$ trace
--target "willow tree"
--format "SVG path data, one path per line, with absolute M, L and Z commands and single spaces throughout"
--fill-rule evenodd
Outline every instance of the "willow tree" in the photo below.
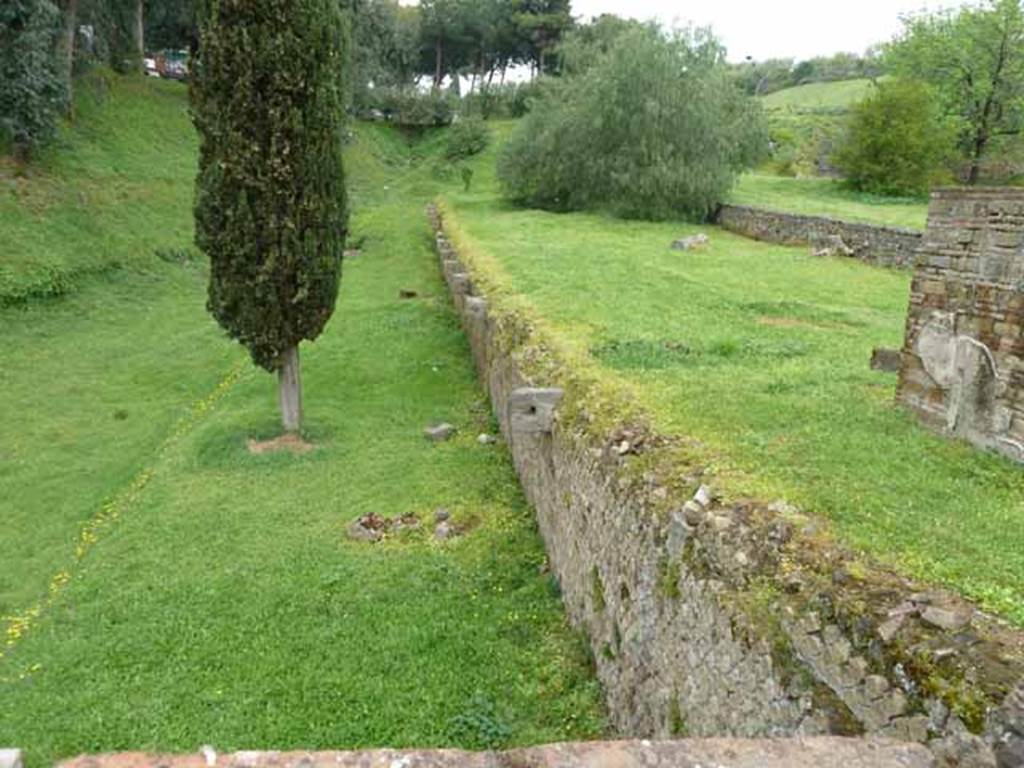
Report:
M 195 207 L 196 243 L 212 262 L 207 307 L 228 334 L 246 347 L 257 365 L 278 375 L 280 408 L 285 432 L 297 432 L 301 425 L 300 341 L 317 339 L 333 312 L 339 289 L 347 216 L 342 160 L 344 28 L 336 0 L 210 0 L 200 19 L 200 48 L 193 66 L 192 108 L 201 143 Z

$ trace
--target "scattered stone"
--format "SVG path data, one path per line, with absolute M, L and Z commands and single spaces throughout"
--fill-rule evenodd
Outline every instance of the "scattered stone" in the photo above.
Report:
M 707 245 L 710 241 L 709 237 L 703 233 L 699 233 L 694 235 L 685 237 L 675 240 L 672 244 L 671 249 L 681 251 L 690 251 L 700 249 Z
M 200 748 L 200 753 L 203 758 L 205 763 L 208 768 L 213 768 L 217 762 L 217 754 L 213 747 L 208 745 L 205 745 Z
M 898 614 L 884 621 L 877 629 L 878 636 L 887 644 L 891 643 L 897 635 L 904 624 L 907 614 Z
M 23 768 L 23 752 L 19 749 L 0 749 L 0 768 Z
M 700 505 L 694 501 L 687 501 L 683 507 L 683 514 L 685 522 L 689 525 L 695 527 L 701 524 L 704 520 L 706 516 L 705 509 Z
M 435 539 L 442 541 L 457 537 L 457 531 L 447 520 L 438 524 L 435 529 L 434 534 Z
M 890 691 L 890 683 L 884 676 L 878 675 L 868 675 L 864 681 L 864 690 L 871 699 L 879 699 Z
M 477 437 L 477 442 L 482 445 L 491 445 L 497 443 L 497 438 L 491 434 L 483 433 Z
M 399 298 L 404 300 L 408 300 L 417 298 L 419 294 L 414 290 L 404 289 L 400 289 L 399 294 Z
M 370 542 L 375 542 L 380 541 L 383 537 L 387 526 L 386 519 L 374 513 L 362 516 L 353 521 L 348 528 L 348 534 L 349 538 L 357 541 Z
M 440 523 L 450 520 L 451 515 L 448 509 L 442 507 L 435 510 L 434 515 L 435 522 Z
M 456 429 L 453 425 L 446 423 L 442 423 L 428 427 L 424 431 L 425 437 L 432 442 L 443 442 L 449 440 L 454 436 Z
M 354 259 L 360 257 L 362 254 L 362 250 L 355 248 L 351 249 L 346 249 L 343 254 L 343 259 Z
M 886 348 L 875 348 L 872 353 L 870 364 L 872 370 L 892 373 L 898 373 L 902 365 L 902 354 L 901 350 Z
M 358 541 L 373 543 L 380 541 L 389 533 L 405 530 L 414 530 L 421 527 L 421 521 L 413 512 L 394 517 L 384 517 L 375 513 L 360 516 L 349 525 L 348 532 L 349 538 Z
M 288 434 L 271 440 L 261 441 L 250 439 L 247 444 L 248 451 L 254 455 L 260 455 L 287 452 L 297 455 L 302 455 L 315 450 L 316 446 L 303 440 L 298 434 Z
M 817 257 L 844 256 L 849 257 L 854 255 L 855 251 L 845 243 L 841 236 L 832 234 L 812 239 L 813 255 Z
M 924 622 L 940 629 L 948 631 L 958 631 L 970 625 L 973 617 L 973 610 L 967 606 L 947 608 L 931 605 L 926 608 L 920 617 Z
M 706 485 L 702 485 L 694 495 L 693 500 L 702 507 L 706 509 L 711 505 L 713 497 L 711 489 Z

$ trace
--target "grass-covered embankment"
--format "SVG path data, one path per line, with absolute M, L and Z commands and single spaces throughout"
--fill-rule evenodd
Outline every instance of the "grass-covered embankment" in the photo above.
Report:
M 78 83 L 74 121 L 62 127 L 57 144 L 30 166 L 18 167 L 10 159 L 0 158 L 0 223 L 5 251 L 0 266 L 0 305 L 72 293 L 89 275 L 107 273 L 121 266 L 147 266 L 158 248 L 171 257 L 192 243 L 192 217 L 182 215 L 191 207 L 196 139 L 190 126 L 184 85 L 175 82 L 152 79 L 126 79 L 95 72 Z
M 201 265 L 165 263 L 151 248 L 188 244 L 194 151 L 186 119 L 170 126 L 153 118 L 157 132 L 96 155 L 72 137 L 66 151 L 107 168 L 108 157 L 125 154 L 125 174 L 163 168 L 150 185 L 113 176 L 143 198 L 159 198 L 167 230 L 151 231 L 123 205 L 94 213 L 111 226 L 111 255 L 130 242 L 131 268 L 78 277 L 74 294 L 58 300 L 28 301 L 0 310 L 0 339 L 16 361 L 4 368 L 5 401 L 17 405 L 0 424 L 0 511 L 7 534 L 1 566 L 0 733 L 3 742 L 26 748 L 35 767 L 73 753 L 131 749 L 194 751 L 201 743 L 228 749 L 520 744 L 589 738 L 602 732 L 600 697 L 581 643 L 569 629 L 545 568 L 543 548 L 503 447 L 477 444 L 476 435 L 494 427 L 473 375 L 467 348 L 436 271 L 423 207 L 436 187 L 401 137 L 383 128 L 358 128 L 347 158 L 362 256 L 346 264 L 339 309 L 321 340 L 303 349 L 307 426 L 319 450 L 305 457 L 249 455 L 245 440 L 277 432 L 273 378 L 254 370 L 203 311 L 205 283 Z M 350 520 L 367 513 L 419 515 L 424 529 L 375 546 L 351 541 L 345 535 Z M 184 114 L 185 94 L 138 81 L 115 81 L 108 105 L 125 98 L 133 111 Z M 86 239 L 77 227 L 2 210 L 0 232 L 16 232 L 30 219 L 42 228 L 35 236 L 77 254 L 73 241 Z M 435 508 L 447 507 L 467 534 L 442 545 L 429 536 Z M 455 440 L 435 447 L 422 438 L 423 426 L 442 419 L 460 428 Z M 419 292 L 415 300 L 399 300 L 402 287 Z M 91 136 L 84 114 L 75 132 Z
M 671 241 L 696 229 L 681 224 L 623 221 L 596 214 L 559 215 L 511 208 L 495 193 L 492 156 L 479 160 L 473 194 L 452 190 L 447 196 L 451 220 L 477 251 L 487 255 L 503 288 L 516 294 L 607 381 L 628 386 L 661 430 L 700 439 L 699 458 L 713 468 L 720 484 L 733 494 L 786 499 L 830 519 L 842 541 L 912 575 L 951 585 L 1020 624 L 1024 624 L 1024 477 L 1013 463 L 931 434 L 893 404 L 895 378 L 868 369 L 872 347 L 902 344 L 910 274 L 872 267 L 853 260 L 812 258 L 806 249 L 769 246 L 711 228 L 708 248 L 686 254 L 670 250 Z

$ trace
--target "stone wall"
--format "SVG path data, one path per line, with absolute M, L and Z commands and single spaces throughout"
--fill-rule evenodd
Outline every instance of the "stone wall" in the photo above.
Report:
M 837 237 L 849 248 L 849 255 L 875 265 L 902 268 L 913 268 L 917 248 L 921 245 L 922 233 L 913 230 L 847 222 L 831 218 L 793 214 L 737 205 L 722 205 L 716 217 L 717 223 L 725 229 L 750 238 L 784 245 L 827 245 Z
M 921 587 L 893 574 L 868 567 L 821 534 L 824 524 L 785 503 L 719 499 L 705 468 L 692 463 L 685 439 L 657 434 L 630 400 L 590 380 L 586 372 L 566 363 L 571 357 L 487 270 L 451 215 L 432 211 L 442 269 L 524 489 L 533 507 L 570 618 L 589 638 L 614 727 L 631 737 L 846 735 L 870 734 L 931 743 L 942 765 L 981 765 L 1020 766 L 1024 756 L 1024 648 L 1020 634 L 981 614 L 955 595 Z
M 982 447 L 997 450 L 1017 460 L 1024 460 L 1024 239 L 1024 189 L 948 189 L 934 192 L 929 213 L 929 220 L 912 286 L 897 398 L 927 424 L 947 434 L 962 437 Z

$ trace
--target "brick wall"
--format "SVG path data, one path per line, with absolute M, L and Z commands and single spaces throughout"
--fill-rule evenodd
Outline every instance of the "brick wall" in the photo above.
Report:
M 913 280 L 897 398 L 935 429 L 997 451 L 1024 461 L 1024 195 L 1024 189 L 945 189 L 933 193 L 928 223 Z

